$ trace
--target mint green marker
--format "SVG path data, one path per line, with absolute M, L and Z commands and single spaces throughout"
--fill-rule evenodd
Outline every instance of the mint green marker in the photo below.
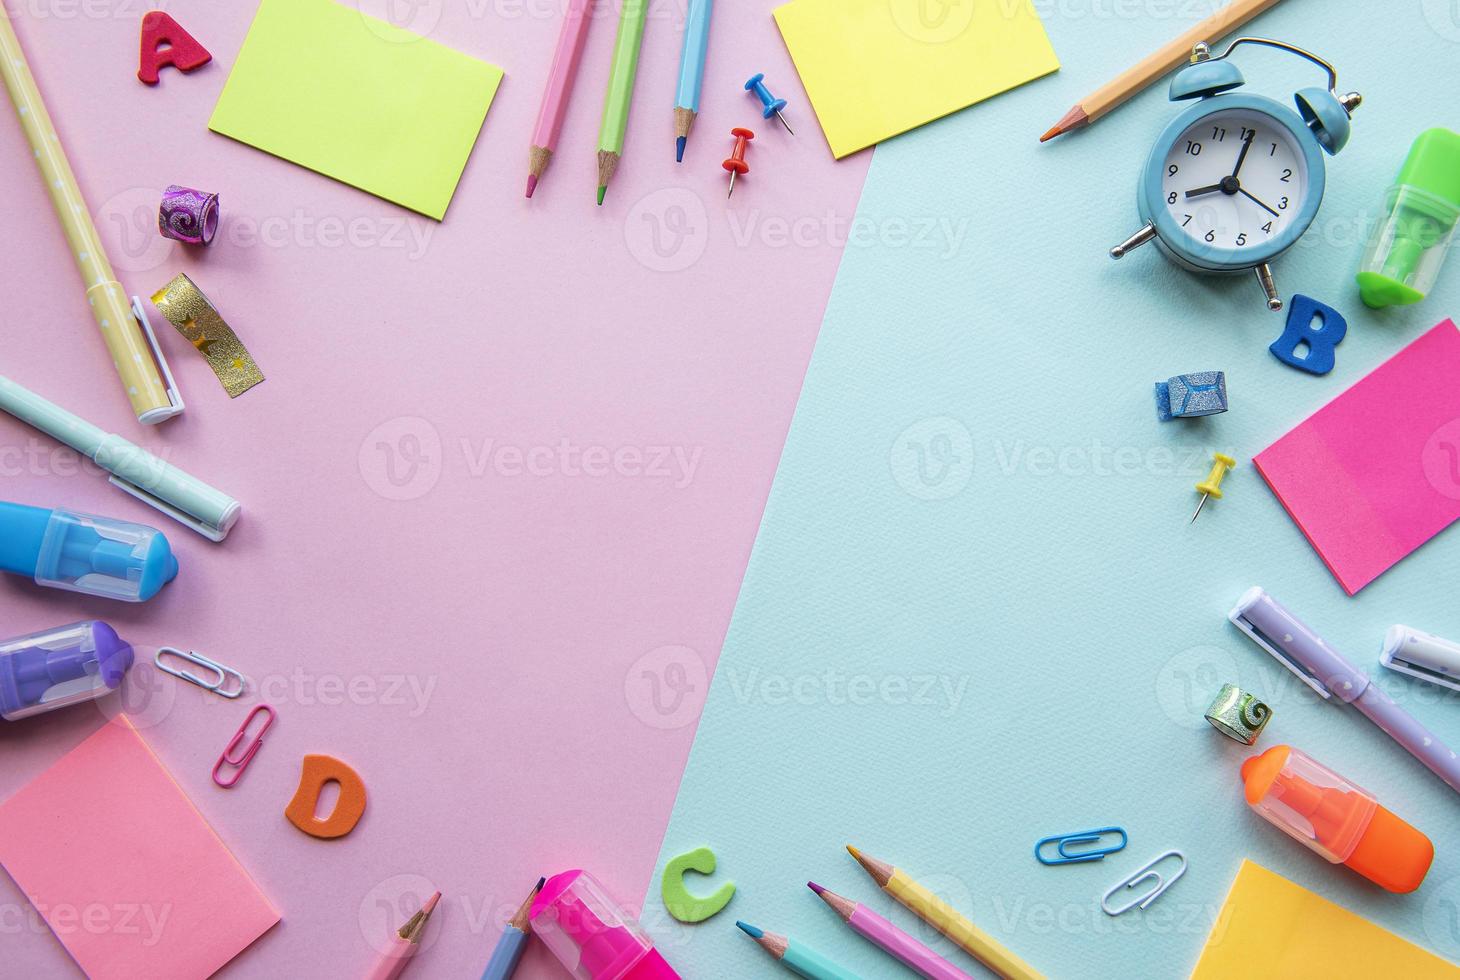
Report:
M 1356 277 L 1364 303 L 1373 308 L 1416 303 L 1425 297 L 1435 283 L 1460 217 L 1460 134 L 1439 127 L 1422 132 L 1413 144 L 1396 181 L 1386 194 L 1387 217 L 1375 227 Z
M 0 375 L 0 409 L 82 454 L 110 473 L 110 483 L 211 540 L 222 542 L 242 512 L 238 501 L 123 438 L 98 427 Z
M 802 944 L 793 942 L 786 937 L 770 933 L 741 921 L 737 921 L 736 925 L 753 938 L 775 958 L 781 961 L 784 966 L 808 980 L 862 980 L 858 975 L 839 966 L 815 950 Z

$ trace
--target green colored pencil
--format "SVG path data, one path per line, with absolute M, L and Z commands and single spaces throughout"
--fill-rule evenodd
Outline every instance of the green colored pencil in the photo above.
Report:
M 598 148 L 598 179 L 597 202 L 601 207 L 607 187 L 621 158 L 647 12 L 647 0 L 624 0 L 605 99 Z

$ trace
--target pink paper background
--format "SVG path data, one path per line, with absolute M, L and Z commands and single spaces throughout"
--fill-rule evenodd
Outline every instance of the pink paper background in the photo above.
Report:
M 190 77 L 166 69 L 156 90 L 135 80 L 138 24 L 148 5 L 127 0 L 7 0 L 10 11 L 124 285 L 144 297 L 183 270 L 199 283 L 246 342 L 269 380 L 231 403 L 204 362 L 158 317 L 189 411 L 155 432 L 135 425 L 83 305 L 78 278 L 14 120 L 0 121 L 0 155 L 12 177 L 0 202 L 0 261 L 9 300 L 0 372 L 151 448 L 244 501 L 244 517 L 227 542 L 216 547 L 119 493 L 67 451 L 10 419 L 0 418 L 2 498 L 130 518 L 164 528 L 181 558 L 181 577 L 149 604 L 134 607 L 48 591 L 11 577 L 0 583 L 0 625 L 6 637 L 82 618 L 105 618 L 136 644 L 192 647 L 244 669 L 280 712 L 262 750 L 236 789 L 214 788 L 208 770 L 254 699 L 231 703 L 139 666 L 119 702 L 284 917 L 222 976 L 345 976 L 365 971 L 378 944 L 432 887 L 445 891 L 421 964 L 434 976 L 476 976 L 509 913 L 539 874 L 586 865 L 630 904 L 643 895 L 840 254 L 870 155 L 833 165 L 769 15 L 773 0 L 718 5 L 701 119 L 683 166 L 673 165 L 672 108 L 683 0 L 652 5 L 625 158 L 602 210 L 593 207 L 594 147 L 617 10 L 598 12 L 559 153 L 532 203 L 522 198 L 528 136 L 558 27 L 559 1 L 481 0 L 404 6 L 436 40 L 500 64 L 508 73 L 442 225 L 204 130 L 255 6 L 175 2 L 166 6 L 215 56 Z M 371 803 L 358 830 L 335 843 L 307 839 L 282 819 L 305 752 L 335 753 L 363 773 Z M 83 707 L 0 727 L 0 797 L 6 797 L 97 729 L 99 710 Z M 0 876 L 6 972 L 63 977 L 77 971 L 7 877 Z M 221 193 L 221 239 L 206 253 L 161 240 L 152 226 L 160 188 L 172 181 Z M 728 208 L 720 168 L 731 126 L 750 124 L 760 133 Z M 742 80 L 766 71 L 799 137 L 762 125 Z M 535 948 L 524 977 L 563 975 Z
M 1347 594 L 1353 595 L 1460 516 L 1460 413 L 1460 390 L 1453 381 L 1460 372 L 1460 333 L 1448 319 L 1421 336 L 1256 457 L 1254 463 Z

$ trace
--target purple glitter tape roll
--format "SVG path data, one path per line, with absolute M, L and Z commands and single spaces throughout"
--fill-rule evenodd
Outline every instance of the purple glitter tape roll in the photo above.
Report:
M 217 195 L 177 185 L 169 185 L 163 193 L 158 219 L 159 231 L 165 237 L 191 244 L 211 245 L 219 223 L 219 199 Z

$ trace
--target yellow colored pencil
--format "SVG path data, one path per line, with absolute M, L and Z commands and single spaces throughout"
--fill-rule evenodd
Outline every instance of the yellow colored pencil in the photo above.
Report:
M 39 167 L 74 260 L 81 273 L 89 306 L 139 421 L 150 425 L 176 414 L 182 409 L 174 405 L 123 289 L 115 277 L 55 129 L 27 63 L 7 11 L 0 11 L 0 72 L 19 116 L 24 134 Z
M 852 845 L 847 845 L 847 850 L 882 889 L 915 914 L 941 932 L 992 971 L 1005 980 L 1043 980 L 1042 975 L 1004 947 L 996 940 L 903 871 L 887 863 L 865 855 Z
M 1076 104 L 1039 139 L 1044 142 L 1069 131 L 1089 125 L 1188 59 L 1195 44 L 1200 41 L 1214 42 L 1274 5 L 1281 0 L 1232 0 L 1228 4 L 1145 58 Z

